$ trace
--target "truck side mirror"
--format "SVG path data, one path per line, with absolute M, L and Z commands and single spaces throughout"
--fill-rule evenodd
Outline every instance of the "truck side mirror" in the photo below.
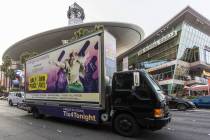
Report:
M 133 81 L 134 79 L 133 83 L 134 81 L 134 86 L 136 87 L 140 86 L 140 77 L 139 72 L 134 72 L 133 75 Z

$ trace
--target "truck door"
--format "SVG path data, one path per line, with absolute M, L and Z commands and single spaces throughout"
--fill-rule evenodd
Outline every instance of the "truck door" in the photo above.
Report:
M 153 101 L 152 96 L 153 92 L 151 87 L 148 81 L 145 76 L 140 73 L 139 74 L 139 78 L 140 84 L 138 86 L 134 86 L 132 90 L 132 96 L 129 96 L 129 101 L 133 111 L 135 112 L 138 117 L 147 117 L 151 114 L 152 114 L 154 107 L 154 99 Z
M 115 74 L 112 86 L 113 90 L 112 90 L 113 92 L 112 97 L 112 101 L 115 107 L 116 106 L 121 106 L 119 107 L 125 106 L 123 107 L 128 106 L 129 102 L 127 99 L 127 97 L 131 95 L 131 91 L 133 83 L 133 76 L 131 72 L 126 72 L 122 73 L 119 73 Z
M 140 83 L 139 85 L 135 85 L 135 81 L 134 72 L 122 72 L 124 73 L 119 73 L 114 76 L 113 83 L 113 90 L 112 101 L 114 106 L 117 107 L 123 107 L 128 109 L 133 112 L 135 112 L 135 114 L 141 117 L 147 116 L 152 112 L 154 108 L 152 99 L 151 98 L 151 92 L 152 92 L 151 88 L 148 84 L 148 83 L 142 75 L 140 77 L 140 73 L 138 72 L 139 79 Z

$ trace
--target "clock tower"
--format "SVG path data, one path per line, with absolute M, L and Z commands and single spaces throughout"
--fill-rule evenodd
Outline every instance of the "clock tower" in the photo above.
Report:
M 83 21 L 85 17 L 84 11 L 82 7 L 80 6 L 75 2 L 75 3 L 70 6 L 69 7 L 68 11 L 67 12 L 67 16 L 69 20 L 68 19 L 68 24 L 69 26 L 74 25 L 80 24 L 84 22 Z

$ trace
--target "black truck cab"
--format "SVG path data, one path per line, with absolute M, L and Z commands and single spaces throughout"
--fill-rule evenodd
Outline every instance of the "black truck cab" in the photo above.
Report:
M 137 133 L 138 127 L 151 129 L 156 130 L 160 129 L 170 122 L 171 119 L 163 92 L 157 82 L 153 80 L 153 78 L 144 70 L 137 70 L 133 71 L 118 72 L 114 73 L 112 81 L 112 90 L 111 101 L 113 114 L 112 118 L 113 126 L 116 131 L 122 135 L 127 136 L 135 135 Z

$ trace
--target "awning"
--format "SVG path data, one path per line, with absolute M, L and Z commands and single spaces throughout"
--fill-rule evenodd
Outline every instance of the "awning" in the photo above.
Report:
M 188 86 L 184 86 L 184 89 L 188 89 L 187 90 L 191 88 Z
M 194 91 L 208 91 L 208 85 L 192 85 L 191 87 L 186 86 L 183 88 L 189 90 Z

